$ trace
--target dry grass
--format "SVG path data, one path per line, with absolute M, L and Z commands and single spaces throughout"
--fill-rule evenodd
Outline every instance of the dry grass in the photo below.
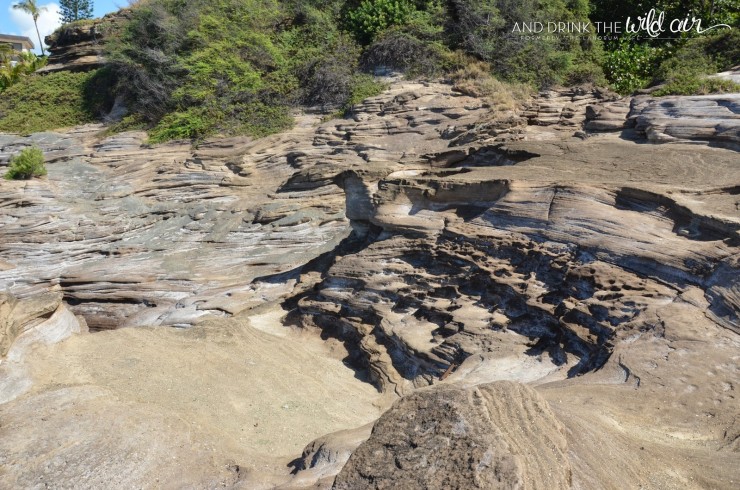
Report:
M 454 72 L 450 76 L 454 89 L 466 95 L 487 99 L 494 113 L 503 113 L 518 110 L 533 96 L 533 89 L 528 85 L 520 83 L 514 83 L 502 82 L 491 75 L 491 68 L 487 63 L 479 62 L 472 62 Z

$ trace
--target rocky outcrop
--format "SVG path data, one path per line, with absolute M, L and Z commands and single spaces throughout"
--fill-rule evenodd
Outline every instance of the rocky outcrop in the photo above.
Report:
M 588 87 L 574 87 L 572 88 L 556 88 L 546 91 L 540 92 L 536 98 L 524 108 L 522 115 L 527 118 L 530 125 L 547 126 L 567 130 L 580 129 L 587 117 L 586 111 L 589 106 L 600 103 L 613 101 L 619 98 L 616 94 L 603 89 Z
M 0 135 L 0 165 L 21 148 L 37 143 L 47 154 L 48 178 L 0 184 L 0 287 L 24 301 L 54 291 L 98 333 L 27 351 L 29 394 L 0 405 L 0 461 L 12 486 L 33 486 L 38 479 L 91 486 L 144 486 L 153 481 L 240 488 L 372 487 L 401 479 L 411 486 L 520 484 L 525 487 L 734 488 L 740 416 L 736 404 L 738 332 L 738 248 L 740 241 L 737 152 L 723 146 L 714 132 L 700 146 L 690 132 L 676 132 L 670 145 L 650 144 L 632 128 L 619 128 L 626 100 L 588 114 L 612 131 L 575 139 L 572 124 L 538 125 L 515 113 L 492 116 L 488 102 L 456 92 L 446 84 L 395 81 L 387 92 L 358 105 L 350 118 L 322 122 L 315 116 L 300 116 L 292 131 L 258 140 L 239 138 L 149 146 L 141 132 L 102 137 L 100 125 L 25 137 Z M 366 425 L 399 398 L 368 436 Z M 708 111 L 723 112 L 716 98 Z M 433 451 L 447 443 L 456 451 Z M 135 449 L 149 447 L 154 459 Z
M 74 334 L 87 332 L 85 321 L 71 314 L 62 301 L 62 294 L 57 291 L 33 296 L 21 300 L 0 292 L 0 404 L 13 400 L 30 388 L 31 382 L 25 361 L 26 353 L 35 346 L 55 344 Z
M 657 143 L 684 142 L 689 141 L 725 147 L 736 150 L 740 149 L 740 94 L 715 94 L 702 96 L 676 96 L 656 97 L 645 95 L 624 98 L 616 101 L 596 104 L 588 106 L 584 128 L 591 132 L 620 131 L 625 130 L 625 137 Z
M 586 106 L 586 120 L 584 124 L 584 130 L 595 132 L 618 131 L 625 130 L 628 126 L 627 119 L 630 112 L 631 104 L 631 99 L 628 97 L 613 101 Z
M 228 316 L 288 293 L 301 278 L 300 267 L 340 246 L 353 232 L 345 208 L 353 219 L 364 211 L 356 202 L 347 202 L 336 181 L 351 185 L 353 169 L 372 179 L 385 175 L 400 161 L 432 158 L 449 147 L 449 139 L 440 138 L 440 132 L 464 134 L 488 110 L 480 100 L 455 94 L 446 85 L 435 84 L 430 86 L 416 85 L 417 94 L 402 87 L 359 108 L 355 121 L 345 120 L 319 125 L 317 116 L 304 116 L 292 131 L 256 141 L 241 138 L 213 141 L 192 149 L 189 142 L 177 142 L 152 149 L 144 144 L 145 133 L 128 133 L 97 141 L 98 125 L 63 134 L 37 134 L 27 138 L 0 135 L 0 164 L 26 145 L 37 144 L 46 152 L 49 179 L 26 182 L 0 182 L 4 210 L 0 256 L 7 265 L 0 277 L 14 293 L 22 296 L 58 284 L 74 311 L 85 317 L 93 330 L 142 325 L 190 325 L 204 315 Z M 285 279 L 270 287 L 254 287 L 264 277 Z M 299 287 L 312 287 L 312 275 Z
M 425 488 L 429 489 L 476 488 L 490 489 L 539 488 L 562 489 L 571 488 L 571 471 L 567 456 L 567 446 L 564 429 L 554 416 L 547 403 L 533 390 L 523 385 L 509 382 L 497 382 L 466 390 L 452 388 L 419 391 L 400 400 L 378 420 L 369 439 L 356 450 L 335 480 L 333 489 Z
M 109 14 L 99 19 L 85 20 L 63 25 L 44 39 L 50 54 L 47 65 L 39 70 L 38 73 L 47 73 L 61 71 L 86 71 L 101 67 L 104 62 L 103 53 L 105 43 L 108 38 L 121 28 L 130 15 L 130 9 L 122 9 L 117 12 Z
M 650 142 L 672 142 L 686 140 L 709 142 L 740 150 L 740 94 L 721 94 L 713 95 L 685 97 L 677 96 L 656 98 L 649 96 L 635 97 L 629 119 L 634 120 L 635 128 L 639 134 L 643 134 Z

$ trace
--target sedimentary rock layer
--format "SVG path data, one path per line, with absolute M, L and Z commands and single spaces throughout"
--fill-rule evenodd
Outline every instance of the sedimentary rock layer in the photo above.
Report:
M 421 485 L 436 443 L 445 440 L 459 449 L 437 465 L 439 481 L 550 488 L 734 488 L 739 478 L 737 458 L 740 413 L 737 405 L 740 219 L 738 154 L 724 132 L 674 128 L 687 109 L 732 122 L 732 96 L 710 99 L 607 100 L 594 92 L 541 96 L 533 113 L 492 114 L 487 101 L 458 93 L 446 84 L 395 82 L 388 91 L 357 106 L 350 118 L 323 122 L 316 116 L 301 116 L 294 130 L 264 139 L 217 139 L 194 147 L 183 141 L 149 148 L 142 132 L 103 137 L 99 125 L 24 137 L 0 135 L 0 166 L 19 148 L 36 143 L 46 151 L 49 178 L 0 184 L 0 287 L 31 306 L 51 292 L 56 310 L 67 308 L 101 332 L 26 351 L 21 389 L 1 408 L 4 479 L 22 487 L 37 483 L 23 461 L 32 461 L 46 480 L 140 486 L 159 478 L 205 486 L 304 488 L 309 485 L 368 488 L 399 479 Z M 11 353 L 30 324 L 13 321 L 1 345 Z M 156 464 L 131 448 L 151 446 L 158 456 L 175 447 L 195 447 L 191 452 L 175 451 L 178 461 L 157 456 Z M 371 429 L 366 425 L 394 400 L 406 396 Z M 61 467 L 51 454 L 57 445 L 72 464 Z M 468 455 L 478 464 L 447 472 Z M 577 111 L 557 109 L 554 98 L 577 105 Z M 666 111 L 681 114 L 667 126 L 659 120 Z M 120 423 L 116 432 L 101 431 L 100 424 Z M 119 436 L 126 427 L 144 427 L 128 437 Z M 81 413 L 85 422 L 68 429 Z M 85 448 L 70 445 L 73 435 Z

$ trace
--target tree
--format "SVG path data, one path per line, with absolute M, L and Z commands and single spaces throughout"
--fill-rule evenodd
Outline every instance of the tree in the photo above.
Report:
M 38 27 L 37 20 L 41 13 L 47 10 L 47 8 L 38 6 L 35 0 L 25 0 L 13 5 L 13 9 L 21 10 L 27 13 L 32 16 L 36 29 L 40 47 L 42 51 L 42 55 L 45 55 L 43 44 Z
M 60 0 L 60 7 L 62 15 L 62 22 L 67 23 L 85 19 L 89 19 L 93 17 L 93 0 Z

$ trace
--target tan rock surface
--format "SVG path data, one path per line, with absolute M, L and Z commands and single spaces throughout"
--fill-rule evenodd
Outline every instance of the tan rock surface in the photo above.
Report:
M 433 390 L 420 390 L 401 399 L 378 420 L 369 439 L 357 448 L 335 480 L 333 489 L 377 488 L 422 488 L 431 489 L 468 488 L 499 489 L 524 488 L 567 488 L 571 482 L 571 469 L 566 453 L 567 449 L 565 431 L 543 399 L 533 389 L 517 383 L 500 381 L 465 390 L 445 388 Z
M 118 474 L 128 486 L 224 485 L 245 488 L 326 488 L 368 431 L 360 429 L 401 395 L 485 392 L 481 385 L 512 380 L 535 388 L 505 385 L 542 405 L 546 400 L 566 438 L 558 443 L 571 469 L 570 483 L 531 484 L 531 488 L 737 488 L 738 475 L 740 311 L 740 215 L 738 154 L 715 133 L 673 132 L 670 145 L 651 144 L 633 130 L 617 128 L 625 104 L 609 110 L 607 132 L 580 139 L 571 136 L 581 125 L 554 121 L 524 125 L 521 113 L 490 122 L 488 104 L 438 83 L 395 82 L 387 93 L 358 105 L 351 119 L 320 122 L 316 116 L 302 116 L 292 131 L 256 141 L 240 138 L 209 141 L 196 148 L 177 142 L 150 149 L 139 132 L 101 139 L 99 126 L 21 137 L 0 134 L 0 166 L 17 149 L 35 142 L 46 150 L 49 178 L 27 182 L 0 181 L 0 287 L 24 301 L 53 290 L 98 333 L 74 336 L 54 346 L 38 345 L 24 353 L 27 392 L 0 406 L 0 477 L 21 486 L 35 486 L 38 478 L 91 488 L 110 484 Z M 521 437 L 501 459 L 537 449 L 536 438 Z M 508 418 L 514 430 L 530 433 L 540 421 Z M 654 107 L 710 107 L 704 104 L 657 99 Z M 578 120 L 585 122 L 592 95 L 578 101 Z M 516 480 L 543 482 L 517 463 Z M 378 439 L 390 436 L 379 423 L 374 429 Z M 152 446 L 152 457 L 132 449 Z M 462 398 L 458 410 L 475 412 Z

